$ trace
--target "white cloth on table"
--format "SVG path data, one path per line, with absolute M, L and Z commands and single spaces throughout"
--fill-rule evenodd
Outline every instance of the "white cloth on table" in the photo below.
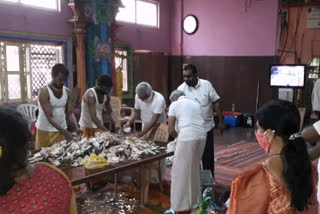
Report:
M 205 146 L 205 142 L 206 138 L 201 139 L 189 141 L 178 141 L 177 143 L 173 161 L 171 176 L 171 191 L 170 196 L 171 208 L 176 211 L 181 211 L 188 210 L 195 207 L 201 200 L 200 168 L 200 163 L 203 153 Z
M 92 121 L 90 113 L 88 104 L 82 98 L 81 107 L 81 114 L 79 122 L 79 124 L 81 127 L 90 128 L 97 128 L 96 124 Z M 102 112 L 105 106 L 105 104 L 107 101 L 107 95 L 104 95 L 104 98 L 102 103 L 99 103 L 98 97 L 96 92 L 94 88 L 90 88 L 85 92 L 84 97 L 87 93 L 91 93 L 90 92 L 94 94 L 96 101 L 95 105 L 96 109 L 96 115 L 97 119 L 101 121 L 103 124 L 103 117 Z
M 50 87 L 48 85 L 47 88 L 49 95 L 49 102 L 51 109 L 52 117 L 55 122 L 60 125 L 63 129 L 67 129 L 66 114 L 65 115 L 67 101 L 68 99 L 68 95 L 66 89 L 66 87 L 63 87 L 62 91 L 62 96 L 61 98 L 57 98 L 53 93 Z M 44 131 L 53 132 L 58 132 L 58 130 L 50 123 L 49 122 L 44 112 L 40 103 L 40 101 L 38 101 L 39 111 L 39 115 L 36 124 L 35 124 L 37 129 Z
M 140 110 L 141 112 L 141 118 L 143 125 L 144 125 L 150 122 L 153 116 L 153 114 L 160 114 L 160 117 L 159 117 L 157 122 L 165 124 L 166 122 L 165 110 L 166 106 L 165 100 L 163 96 L 159 93 L 153 90 L 154 96 L 151 102 L 149 103 L 143 101 L 139 98 L 137 94 L 135 96 L 135 103 L 134 108 Z
M 166 151 L 169 152 L 174 152 L 176 147 L 177 138 L 175 138 L 175 139 L 167 144 L 167 148 Z
M 215 125 L 214 123 L 212 102 L 213 103 L 220 99 L 220 97 L 217 93 L 212 85 L 209 81 L 202 79 L 198 78 L 198 84 L 194 87 L 189 87 L 186 83 L 182 83 L 177 89 L 184 92 L 186 96 L 187 97 L 191 99 L 195 100 L 200 103 L 202 115 L 205 121 L 206 130 L 207 132 L 211 130 Z
M 169 152 L 175 152 L 177 140 L 177 138 L 175 138 L 174 141 L 172 141 L 167 144 L 167 148 L 166 151 Z M 165 165 L 167 166 L 171 166 L 173 162 L 173 157 L 175 156 L 170 156 L 166 158 L 165 161 Z

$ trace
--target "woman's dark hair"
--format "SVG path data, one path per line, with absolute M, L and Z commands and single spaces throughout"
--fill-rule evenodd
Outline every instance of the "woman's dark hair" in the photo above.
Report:
M 0 181 L 0 195 L 6 194 L 14 184 L 14 171 L 25 168 L 27 163 L 27 146 L 30 139 L 30 134 L 28 130 L 28 126 L 26 122 L 18 112 L 12 109 L 4 108 L 0 108 L 0 144 L 2 152 L 0 159 L 0 168 L 1 172 Z
M 110 76 L 106 74 L 103 74 L 99 76 L 97 80 L 98 87 L 99 86 L 111 87 L 113 86 L 113 82 L 111 77 Z
M 52 68 L 51 73 L 52 77 L 56 77 L 59 73 L 62 74 L 67 77 L 69 73 L 67 69 L 63 64 L 59 63 L 55 64 Z
M 275 135 L 281 137 L 284 143 L 284 146 L 281 152 L 281 157 L 283 164 L 283 175 L 291 196 L 291 207 L 297 210 L 301 211 L 307 208 L 312 202 L 312 196 L 314 188 L 313 184 L 312 169 L 311 161 L 307 152 L 306 145 L 302 137 L 298 136 L 293 137 L 293 134 L 298 133 L 300 129 L 300 115 L 298 110 L 295 105 L 287 101 L 274 100 L 267 103 L 260 108 L 256 114 L 256 118 L 260 126 L 265 130 L 270 129 L 275 131 Z

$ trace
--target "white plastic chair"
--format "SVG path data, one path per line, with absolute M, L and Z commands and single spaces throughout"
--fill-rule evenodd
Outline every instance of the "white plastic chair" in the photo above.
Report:
M 17 107 L 17 110 L 23 117 L 28 123 L 28 126 L 30 130 L 30 126 L 34 121 L 35 123 L 37 119 L 36 114 L 37 109 L 38 111 L 38 107 L 37 105 L 29 104 L 22 104 Z

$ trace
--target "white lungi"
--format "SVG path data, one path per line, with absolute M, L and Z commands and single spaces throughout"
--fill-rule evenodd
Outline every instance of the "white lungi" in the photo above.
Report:
M 173 162 L 171 178 L 172 179 L 171 186 L 171 208 L 175 211 L 181 211 L 188 210 L 196 206 L 200 202 L 201 198 L 200 173 L 200 163 L 203 153 L 205 147 L 205 143 L 206 139 L 204 138 L 196 140 L 188 141 L 178 141 L 176 147 L 174 155 Z

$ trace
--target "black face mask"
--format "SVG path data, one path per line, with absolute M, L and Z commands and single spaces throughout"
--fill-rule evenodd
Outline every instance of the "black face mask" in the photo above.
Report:
M 193 86 L 193 80 L 186 80 L 185 82 L 189 87 Z

